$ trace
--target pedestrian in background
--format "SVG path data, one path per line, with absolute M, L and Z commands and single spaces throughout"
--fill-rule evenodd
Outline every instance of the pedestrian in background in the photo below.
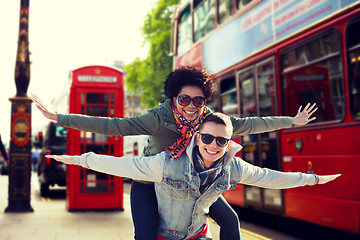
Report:
M 175 70 L 168 75 L 165 82 L 165 93 L 168 99 L 155 108 L 151 109 L 145 114 L 129 118 L 108 118 L 82 115 L 78 114 L 61 114 L 50 111 L 37 96 L 32 94 L 30 98 L 34 101 L 35 105 L 46 118 L 57 121 L 60 126 L 113 136 L 144 135 L 149 135 L 149 140 L 143 152 L 143 156 L 152 156 L 164 150 L 173 151 L 171 158 L 177 160 L 189 144 L 191 138 L 202 121 L 211 111 L 205 104 L 209 102 L 214 92 L 214 77 L 202 68 L 186 66 Z M 132 181 L 131 192 L 131 208 L 136 240 L 151 240 L 156 239 L 158 226 L 158 207 L 153 183 L 141 181 Z M 285 128 L 291 128 L 293 124 L 304 125 L 316 118 L 310 116 L 318 109 L 313 105 L 308 104 L 301 112 L 301 106 L 296 117 L 253 117 L 241 118 L 231 117 L 234 135 L 246 135 L 273 131 Z M 211 206 L 209 214 L 220 227 L 220 240 L 235 240 L 240 238 L 240 230 L 239 221 L 236 213 L 221 195 L 216 202 Z
M 8 172 L 7 163 L 8 159 L 8 155 L 3 143 L 1 137 L 1 133 L 0 135 L 0 151 L 4 160 L 4 165 L 2 169 L 0 169 L 1 170 L 1 174 L 6 174 Z
M 34 147 L 32 149 L 32 168 L 33 172 L 36 172 L 37 171 L 38 163 L 38 159 L 40 151 L 38 148 Z

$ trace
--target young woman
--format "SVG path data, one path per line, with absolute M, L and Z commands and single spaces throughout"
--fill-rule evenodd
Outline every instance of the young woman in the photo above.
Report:
M 35 95 L 30 96 L 37 107 L 47 119 L 58 121 L 59 125 L 80 130 L 115 136 L 140 135 L 149 135 L 149 140 L 143 152 L 143 156 L 152 156 L 164 150 L 174 151 L 171 158 L 175 161 L 187 147 L 193 134 L 202 121 L 211 111 L 205 105 L 214 92 L 214 77 L 201 68 L 185 66 L 177 69 L 169 74 L 165 82 L 165 92 L 168 98 L 157 107 L 151 109 L 145 114 L 130 118 L 104 118 L 74 114 L 57 114 L 50 111 L 44 105 Z M 132 181 L 131 194 L 131 208 L 135 231 L 135 240 L 141 240 L 156 239 L 158 222 L 157 202 L 153 183 L 148 182 Z M 300 107 L 296 117 L 262 117 L 240 118 L 231 117 L 234 135 L 246 135 L 272 131 L 291 127 L 295 124 L 304 125 L 316 118 L 309 119 L 316 110 L 315 105 L 308 104 L 302 112 Z M 239 221 L 236 213 L 221 196 L 210 208 L 209 214 L 220 226 L 220 240 L 235 240 L 240 238 L 240 230 Z

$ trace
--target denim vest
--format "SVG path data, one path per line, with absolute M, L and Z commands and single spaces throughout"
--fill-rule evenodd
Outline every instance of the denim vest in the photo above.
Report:
M 192 237 L 201 231 L 206 221 L 210 206 L 214 203 L 223 192 L 234 188 L 240 179 L 240 172 L 229 170 L 238 168 L 234 166 L 235 161 L 231 161 L 235 153 L 240 150 L 241 146 L 237 145 L 237 147 L 233 148 L 229 152 L 225 158 L 226 166 L 216 179 L 202 195 L 199 190 L 200 186 L 200 179 L 198 174 L 195 170 L 192 159 L 192 153 L 193 147 L 188 147 L 186 152 L 181 155 L 179 159 L 171 161 L 169 157 L 172 152 L 167 152 L 167 156 L 165 159 L 165 165 L 163 175 L 163 180 L 159 183 L 155 183 L 155 188 L 157 196 L 158 206 L 160 217 L 159 229 L 158 233 L 162 236 L 169 239 L 184 239 Z M 189 145 L 194 145 L 194 137 Z

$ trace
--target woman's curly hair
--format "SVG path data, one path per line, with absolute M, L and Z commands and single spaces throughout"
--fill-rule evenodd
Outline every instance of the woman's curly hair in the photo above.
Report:
M 178 96 L 179 93 L 184 86 L 196 86 L 202 89 L 206 100 L 210 101 L 213 94 L 215 90 L 214 78 L 212 74 L 207 73 L 205 69 L 203 68 L 188 66 L 183 66 L 176 69 L 167 76 L 165 83 L 165 88 L 164 88 L 166 96 L 171 99 Z

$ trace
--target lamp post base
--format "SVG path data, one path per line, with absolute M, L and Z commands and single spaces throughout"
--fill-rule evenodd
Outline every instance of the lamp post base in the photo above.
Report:
M 31 144 L 31 105 L 32 101 L 26 97 L 16 97 L 8 99 L 12 102 L 11 115 L 11 130 L 9 172 L 9 183 L 8 202 L 8 206 L 5 210 L 5 212 L 33 212 L 33 209 L 30 204 L 31 196 Z
M 27 212 L 34 212 L 33 208 L 30 205 L 28 200 L 12 200 L 12 202 L 9 202 L 9 204 L 7 208 L 5 209 L 5 213 L 10 213 Z

